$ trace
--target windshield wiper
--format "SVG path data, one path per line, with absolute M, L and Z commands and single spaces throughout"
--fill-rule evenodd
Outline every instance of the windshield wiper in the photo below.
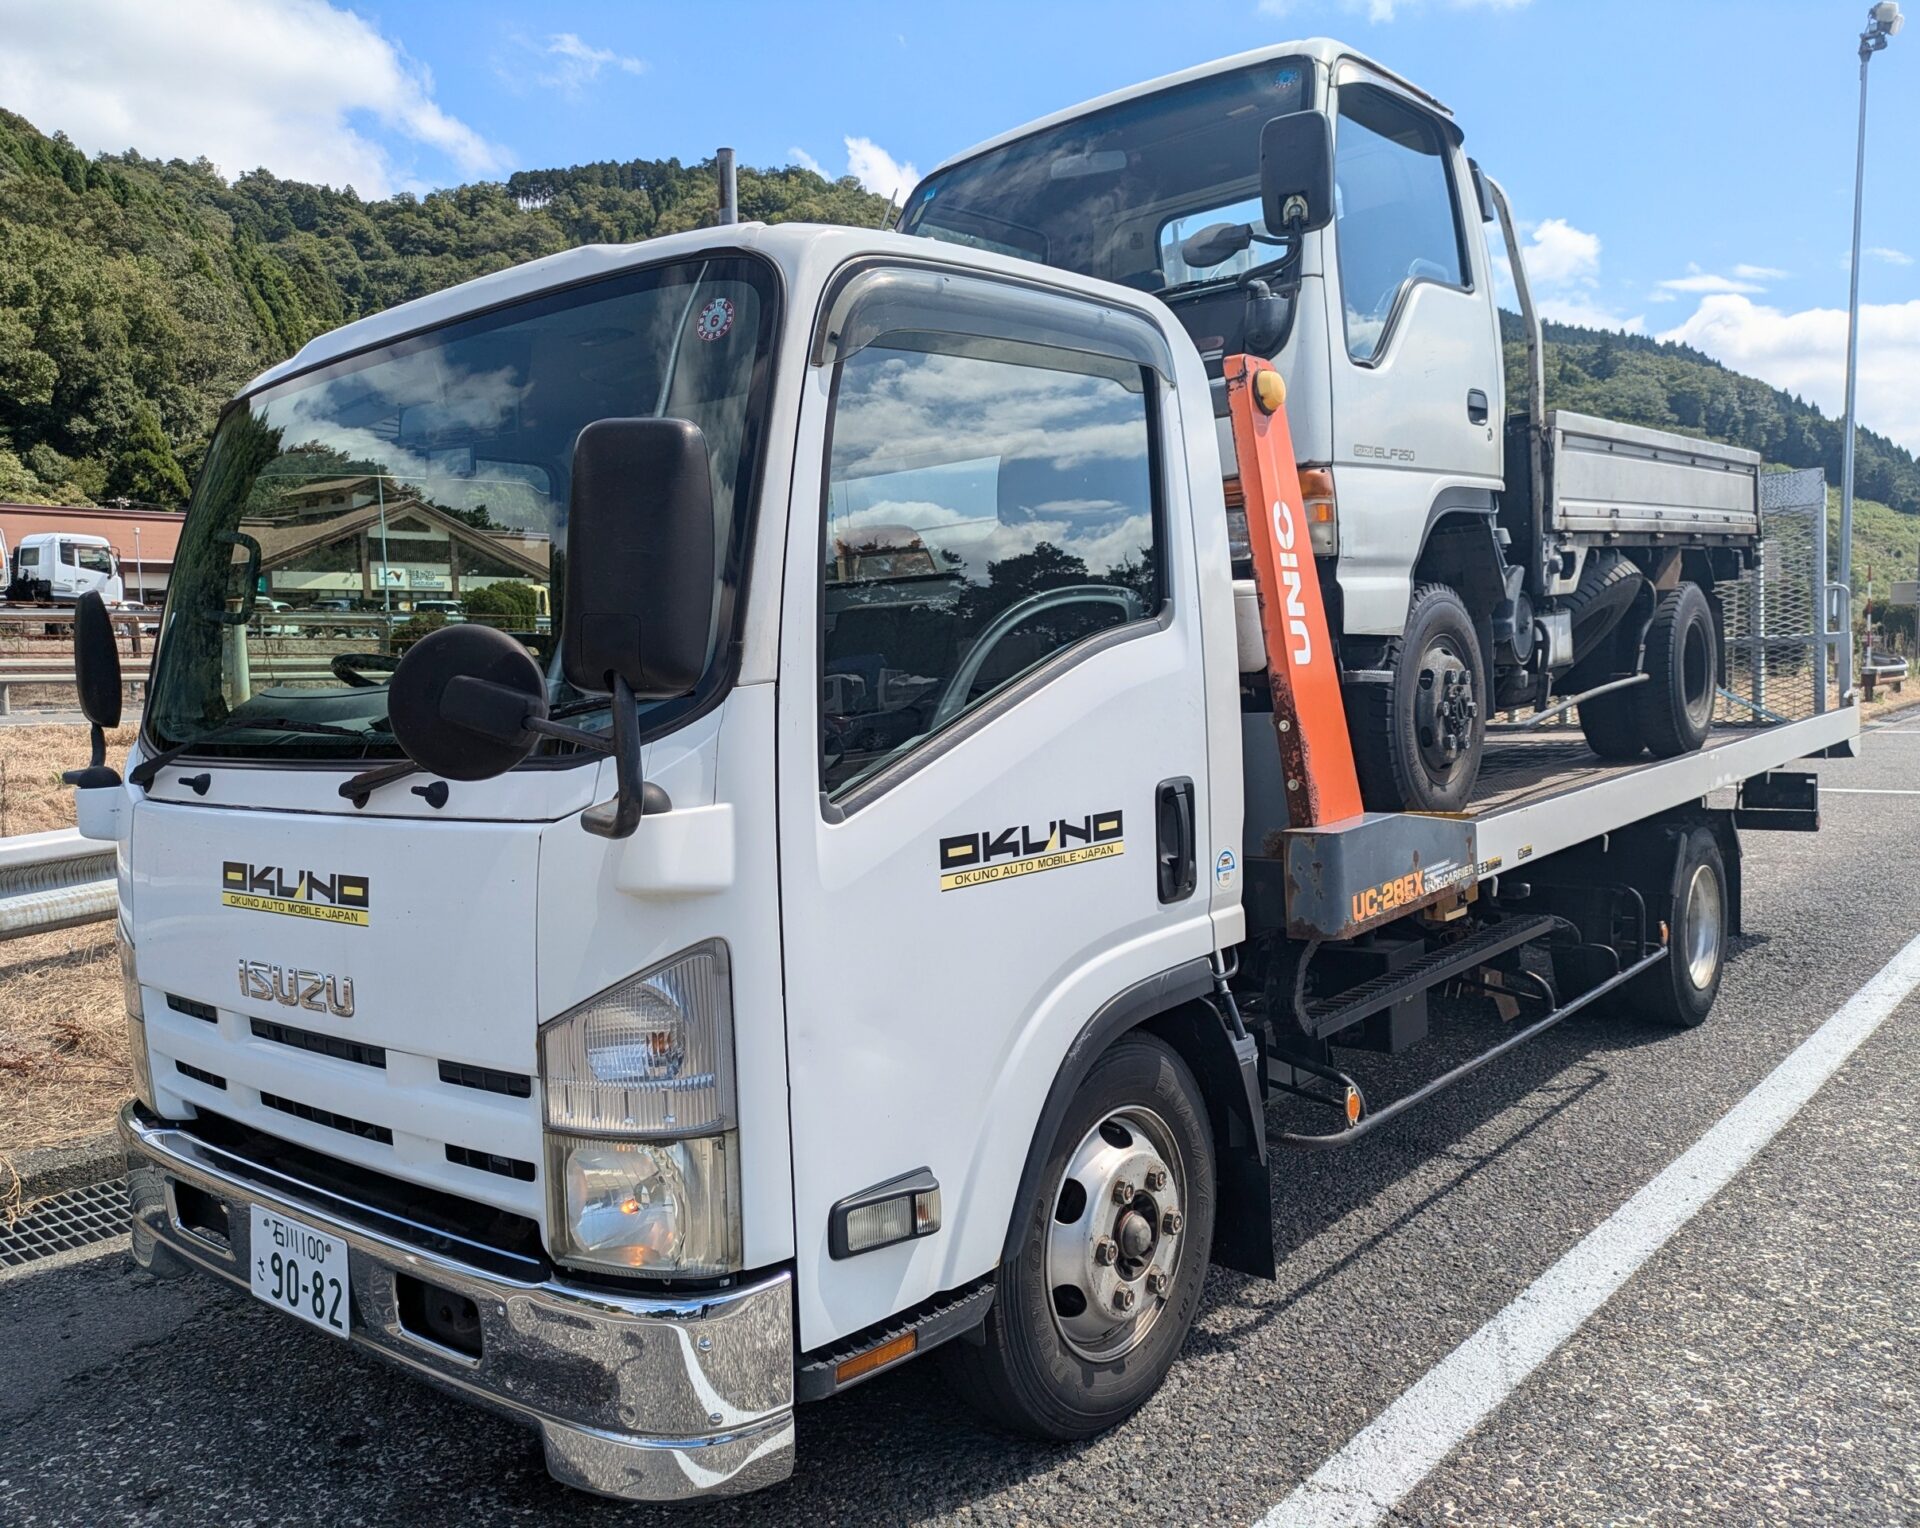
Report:
M 368 732 L 317 722 L 299 722 L 272 717 L 255 719 L 232 719 L 192 739 L 173 745 L 142 761 L 128 774 L 129 783 L 145 789 L 162 768 L 195 749 L 222 736 L 247 731 L 259 731 L 347 737 L 365 744 L 370 738 Z

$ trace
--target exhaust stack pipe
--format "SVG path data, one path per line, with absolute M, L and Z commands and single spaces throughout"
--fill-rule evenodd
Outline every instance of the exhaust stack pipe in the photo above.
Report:
M 716 151 L 715 162 L 719 193 L 719 223 L 732 224 L 738 222 L 737 183 L 735 153 L 731 147 L 721 147 Z

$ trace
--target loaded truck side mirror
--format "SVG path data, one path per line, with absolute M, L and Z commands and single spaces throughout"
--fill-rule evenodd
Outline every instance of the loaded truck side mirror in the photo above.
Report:
M 77 600 L 74 623 L 74 648 L 76 687 L 82 711 L 91 725 L 91 758 L 88 767 L 64 773 L 63 782 L 85 790 L 120 785 L 119 775 L 105 764 L 105 731 L 120 725 L 122 706 L 122 675 L 115 635 L 101 595 L 90 590 Z
M 1330 119 L 1316 111 L 1299 111 L 1270 119 L 1261 131 L 1261 179 L 1264 222 L 1270 234 L 1302 234 L 1324 228 L 1332 221 L 1334 210 L 1333 147 Z

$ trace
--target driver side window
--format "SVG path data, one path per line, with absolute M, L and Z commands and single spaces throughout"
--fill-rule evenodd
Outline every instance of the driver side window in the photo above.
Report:
M 1396 299 L 1404 285 L 1421 278 L 1456 288 L 1466 287 L 1459 219 L 1446 159 L 1446 140 L 1434 119 L 1378 89 L 1350 84 L 1340 90 L 1335 163 L 1337 256 L 1349 354 L 1355 362 L 1369 363 L 1381 352 Z
M 834 797 L 960 719 L 1062 652 L 1105 631 L 1158 617 L 1165 588 L 1157 518 L 1152 375 L 1137 365 L 1018 342 L 904 332 L 884 335 L 842 362 L 836 375 L 823 542 L 821 737 L 824 787 Z

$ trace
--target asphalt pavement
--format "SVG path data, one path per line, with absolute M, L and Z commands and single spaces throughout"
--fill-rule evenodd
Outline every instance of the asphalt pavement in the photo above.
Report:
M 1216 1271 L 1185 1354 L 1160 1394 L 1120 1430 L 1080 1447 L 1044 1447 L 989 1432 L 954 1397 L 935 1358 L 800 1413 L 797 1474 L 773 1492 L 666 1513 L 605 1502 L 553 1485 L 530 1437 L 211 1282 L 156 1284 L 117 1248 L 67 1255 L 0 1278 L 0 1523 L 20 1524 L 500 1523 L 1253 1523 L 1688 1148 L 1920 930 L 1920 719 L 1869 735 L 1862 760 L 1825 763 L 1822 833 L 1746 835 L 1746 924 L 1713 1016 L 1685 1034 L 1580 1014 L 1368 1141 L 1336 1153 L 1276 1152 L 1272 1173 L 1281 1277 L 1267 1284 Z M 1920 1524 L 1920 997 L 1906 1000 L 1776 1138 L 1399 1503 L 1391 1523 Z M 1371 1096 L 1389 1097 L 1497 1032 L 1491 1012 L 1465 1009 L 1409 1056 L 1355 1061 Z

